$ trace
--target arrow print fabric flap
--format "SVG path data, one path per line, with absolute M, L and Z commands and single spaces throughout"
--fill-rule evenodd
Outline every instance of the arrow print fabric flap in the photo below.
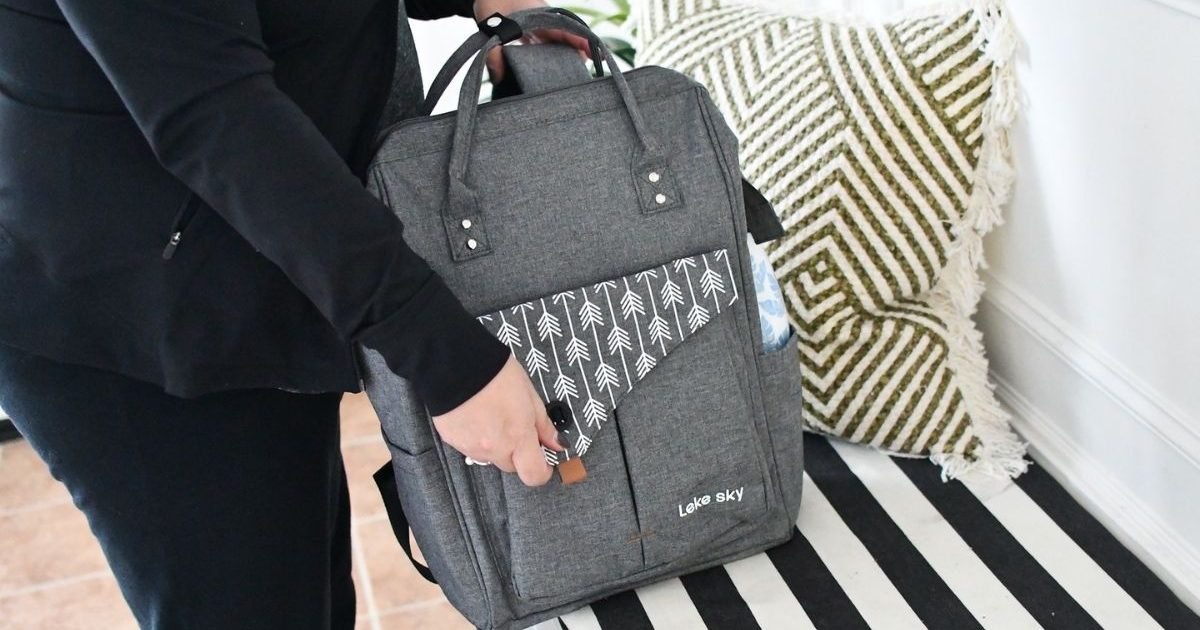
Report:
M 558 452 L 542 447 L 549 464 L 584 455 L 623 397 L 673 349 L 740 298 L 726 248 L 682 258 L 632 274 L 540 298 L 477 317 L 490 332 L 509 347 L 530 376 L 543 401 L 562 400 L 571 411 L 571 423 L 558 434 L 567 451 Z

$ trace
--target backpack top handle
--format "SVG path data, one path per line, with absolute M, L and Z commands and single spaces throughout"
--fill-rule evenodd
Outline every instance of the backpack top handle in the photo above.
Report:
M 471 56 L 479 51 L 493 34 L 485 21 L 480 23 L 480 30 L 468 37 L 445 62 L 432 82 L 418 115 L 429 116 L 454 77 Z M 590 52 L 597 78 L 604 76 L 604 59 L 600 39 L 589 37 Z M 549 8 L 528 10 L 524 12 L 532 11 L 557 14 L 574 21 L 580 26 L 587 28 L 586 22 L 569 10 L 555 7 Z M 524 32 L 536 29 L 522 26 L 514 13 L 514 19 L 500 17 L 516 24 Z
M 467 168 L 477 115 L 479 91 L 486 57 L 492 48 L 501 45 L 501 37 L 480 34 L 488 38 L 479 49 L 467 72 L 459 97 L 455 128 L 448 161 L 447 194 L 442 216 L 452 256 L 457 262 L 482 257 L 492 251 L 486 236 L 486 225 L 476 193 L 466 183 Z M 658 142 L 649 132 L 631 89 L 611 52 L 594 32 L 576 18 L 568 17 L 561 12 L 542 9 L 531 9 L 512 14 L 511 19 L 526 30 L 552 28 L 567 31 L 587 38 L 594 49 L 600 49 L 633 130 L 638 146 L 632 153 L 630 170 L 633 186 L 644 213 L 663 211 L 679 206 L 679 199 L 670 170 L 667 156 Z M 656 187 L 646 186 L 641 182 L 651 175 Z

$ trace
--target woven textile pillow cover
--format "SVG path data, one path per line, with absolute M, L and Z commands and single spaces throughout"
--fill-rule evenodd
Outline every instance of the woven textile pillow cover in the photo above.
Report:
M 930 457 L 949 479 L 972 469 L 1013 477 L 1025 471 L 1024 446 L 1014 434 L 989 385 L 981 337 L 971 319 L 981 294 L 982 237 L 1000 220 L 1013 175 L 1006 132 L 1016 113 L 1017 93 L 1010 63 L 1016 39 L 1002 3 L 973 1 L 928 6 L 879 24 L 846 15 L 788 13 L 726 0 L 645 0 L 638 15 L 639 63 L 672 67 L 704 83 L 738 136 L 743 173 L 775 205 L 787 234 L 768 245 L 769 257 L 782 286 L 804 366 L 805 421 L 810 429 L 899 454 Z

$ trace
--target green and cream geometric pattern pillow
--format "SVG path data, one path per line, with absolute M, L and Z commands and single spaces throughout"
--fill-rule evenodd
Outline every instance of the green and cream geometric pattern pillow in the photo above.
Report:
M 639 63 L 673 67 L 704 83 L 739 138 L 742 167 L 746 177 L 776 205 L 787 234 L 767 247 L 799 338 L 805 373 L 805 419 L 812 429 L 901 454 L 930 456 L 950 478 L 975 467 L 1012 476 L 1024 470 L 1024 450 L 991 392 L 981 338 L 971 319 L 981 292 L 982 237 L 999 219 L 1012 177 L 1006 136 L 1017 101 L 1010 64 L 1015 39 L 1006 13 L 997 2 L 943 5 L 881 24 L 841 17 L 784 14 L 728 0 L 644 0 L 638 23 Z

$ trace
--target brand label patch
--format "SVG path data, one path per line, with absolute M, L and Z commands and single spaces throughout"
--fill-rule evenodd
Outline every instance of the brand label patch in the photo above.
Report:
M 678 504 L 678 514 L 681 518 L 691 515 L 706 506 L 715 503 L 740 502 L 744 494 L 744 486 L 733 489 L 725 489 L 717 492 L 715 495 L 707 494 L 701 496 L 693 497 L 687 504 Z

